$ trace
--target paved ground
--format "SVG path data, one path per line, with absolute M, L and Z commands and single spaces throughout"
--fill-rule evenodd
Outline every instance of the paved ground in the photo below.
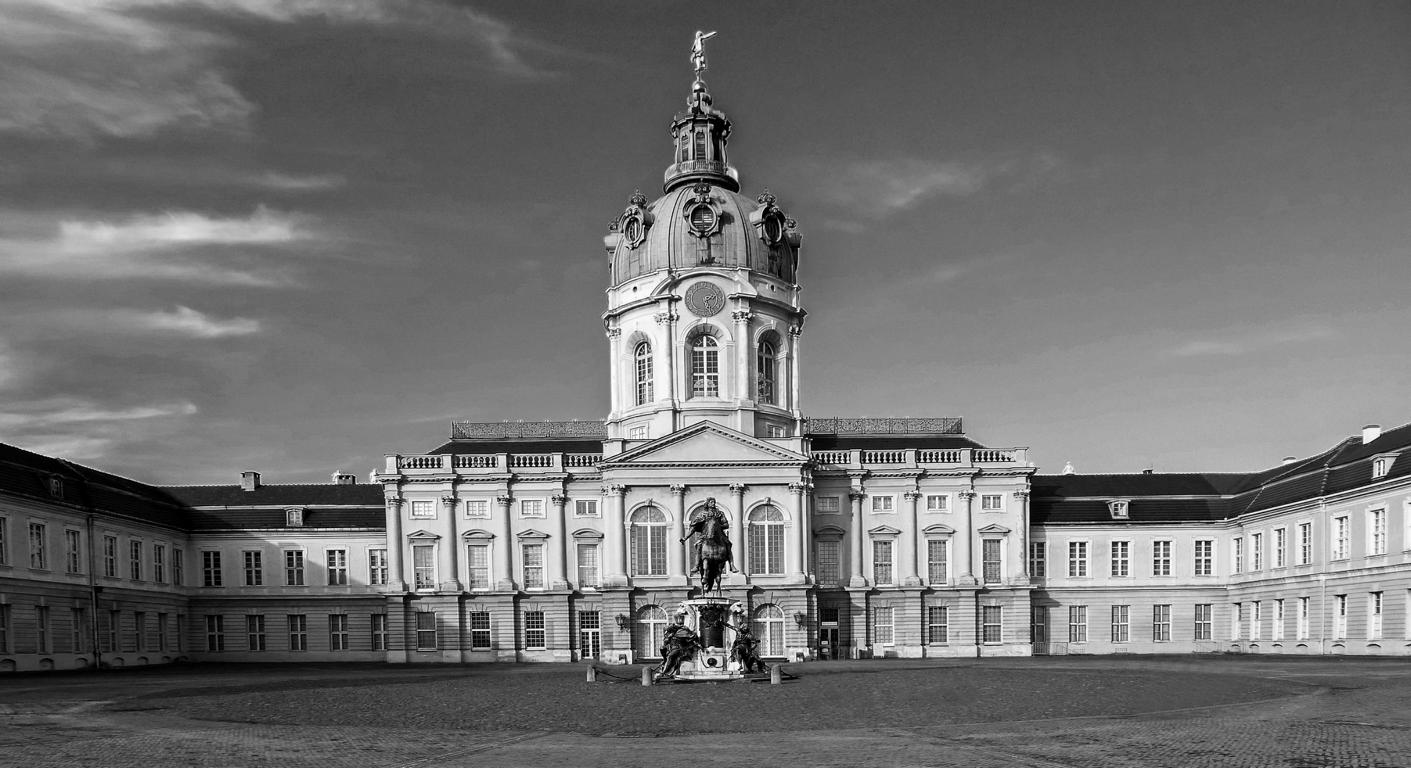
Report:
M 495 665 L 416 667 L 373 665 L 206 665 L 79 674 L 14 675 L 0 679 L 0 766 L 141 766 L 241 766 L 399 768 L 418 766 L 660 766 L 684 761 L 695 768 L 789 766 L 1146 767 L 1246 766 L 1294 768 L 1365 766 L 1411 767 L 1411 660 L 1213 656 L 1209 657 L 1082 657 L 953 661 L 862 661 L 790 665 L 797 678 L 780 686 L 752 683 L 639 686 L 636 667 L 606 667 L 598 683 L 586 683 L 584 667 L 573 665 Z

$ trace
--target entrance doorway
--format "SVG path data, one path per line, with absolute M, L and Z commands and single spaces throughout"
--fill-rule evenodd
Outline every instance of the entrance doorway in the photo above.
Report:
M 600 611 L 579 611 L 579 618 L 580 631 L 579 642 L 580 660 L 597 659 L 601 654 Z
M 839 650 L 838 644 L 839 640 L 839 630 L 836 624 L 829 626 L 820 626 L 818 640 L 819 658 L 823 660 L 832 660 L 838 658 Z

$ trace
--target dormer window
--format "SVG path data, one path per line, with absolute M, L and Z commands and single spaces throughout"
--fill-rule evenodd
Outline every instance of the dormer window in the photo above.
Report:
M 286 527 L 303 527 L 304 523 L 304 508 L 300 507 L 290 507 L 285 509 L 286 515 Z
M 49 493 L 53 498 L 60 499 L 64 498 L 64 486 L 62 477 L 55 475 L 49 477 L 48 483 L 49 487 Z
M 1112 500 L 1108 502 L 1109 513 L 1113 519 L 1128 519 L 1128 514 L 1129 500 Z
M 1372 461 L 1372 471 L 1371 475 L 1372 479 L 1379 479 L 1387 476 L 1396 458 L 1394 454 L 1374 457 Z

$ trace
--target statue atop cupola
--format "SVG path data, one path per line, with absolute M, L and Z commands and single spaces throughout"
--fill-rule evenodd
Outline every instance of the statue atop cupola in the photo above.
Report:
M 675 161 L 666 171 L 663 190 L 668 191 L 684 184 L 703 181 L 723 187 L 733 192 L 739 191 L 738 173 L 727 164 L 725 148 L 732 125 L 725 115 L 713 107 L 713 100 L 701 75 L 707 68 L 703 42 L 717 33 L 696 31 L 690 57 L 695 75 L 686 112 L 676 116 L 672 124 L 672 135 L 676 145 Z

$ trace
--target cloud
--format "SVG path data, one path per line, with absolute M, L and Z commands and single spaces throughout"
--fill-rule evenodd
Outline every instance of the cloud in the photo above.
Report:
M 395 0 L 8 0 L 0 5 L 0 132 L 90 140 L 98 137 L 147 138 L 169 129 L 247 131 L 257 107 L 236 88 L 221 59 L 238 44 L 230 36 L 200 29 L 192 9 L 211 14 L 251 16 L 269 22 L 290 24 L 309 19 L 345 24 L 398 24 L 466 43 L 480 54 L 485 67 L 514 78 L 544 78 L 556 73 L 532 62 L 532 58 L 567 55 L 566 50 L 529 38 L 505 22 L 477 11 L 430 2 L 399 2 Z
M 1234 356 L 1292 344 L 1325 340 L 1337 338 L 1340 334 L 1334 329 L 1319 324 L 1290 329 L 1265 331 L 1219 339 L 1193 339 L 1165 350 L 1168 356 L 1180 357 Z
M 173 312 L 120 309 L 79 314 L 68 313 L 68 318 L 77 318 L 76 324 L 110 333 L 126 331 L 132 332 L 169 334 L 202 339 L 210 339 L 254 334 L 260 332 L 261 324 L 257 319 L 241 318 L 218 319 L 184 306 L 178 306 Z
M 0 428 L 11 442 L 36 452 L 73 459 L 86 460 L 101 459 L 124 441 L 164 433 L 175 423 L 199 412 L 197 406 L 187 401 L 110 408 L 85 398 L 57 397 L 10 404 L 0 411 Z
M 246 182 L 252 186 L 278 191 L 295 192 L 322 191 L 341 187 L 346 184 L 346 178 L 337 174 L 300 176 L 270 171 L 246 178 Z
M 93 280 L 114 279 L 150 279 L 265 287 L 287 285 L 292 281 L 283 270 L 256 270 L 214 263 L 200 252 L 215 246 L 273 247 L 298 243 L 318 238 L 305 217 L 258 208 L 248 217 L 221 217 L 186 211 L 133 215 L 121 220 L 86 220 L 38 215 L 16 230 L 30 229 L 28 236 L 0 237 L 0 274 Z
M 818 167 L 818 172 L 829 176 L 829 203 L 848 209 L 866 220 L 879 220 L 917 207 L 929 200 L 943 196 L 961 198 L 973 196 L 987 189 L 1004 188 L 1016 191 L 1029 188 L 1062 165 L 1060 158 L 1046 151 L 1022 156 L 1004 156 L 981 162 L 939 161 L 908 159 L 857 161 L 836 166 Z M 856 231 L 862 228 L 857 221 L 835 220 L 830 226 L 847 231 Z
M 4 338 L 0 338 L 0 390 L 12 384 L 19 379 L 19 366 L 13 352 Z

